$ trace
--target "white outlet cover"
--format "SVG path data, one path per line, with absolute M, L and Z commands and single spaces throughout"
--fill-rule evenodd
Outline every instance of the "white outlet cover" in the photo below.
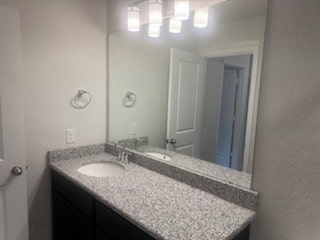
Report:
M 76 139 L 76 133 L 75 129 L 67 129 L 66 132 L 66 140 L 67 144 L 75 143 Z
M 136 135 L 137 133 L 137 123 L 132 123 L 131 126 L 131 133 L 132 135 Z

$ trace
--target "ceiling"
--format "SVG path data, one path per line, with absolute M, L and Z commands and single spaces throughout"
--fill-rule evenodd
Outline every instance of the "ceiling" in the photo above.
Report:
M 267 0 L 206 0 L 190 0 L 190 11 L 203 7 L 208 6 L 212 6 L 211 8 L 214 16 L 215 22 L 220 23 L 224 23 L 241 20 L 242 19 L 252 18 L 260 16 L 266 16 L 267 8 Z M 141 23 L 148 23 L 148 11 L 146 1 L 140 1 L 139 8 L 140 6 L 141 18 Z M 166 14 L 166 16 L 172 16 L 174 7 L 174 0 L 164 0 L 163 3 Z
M 266 16 L 267 10 L 267 0 L 230 0 L 213 6 L 212 8 L 215 21 L 220 23 L 224 23 L 241 20 L 242 19 L 252 18 L 262 16 Z

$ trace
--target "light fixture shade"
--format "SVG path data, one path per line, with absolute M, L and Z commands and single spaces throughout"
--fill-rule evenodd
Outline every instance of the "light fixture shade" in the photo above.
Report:
M 127 8 L 127 27 L 128 31 L 134 32 L 138 32 L 140 29 L 140 17 L 139 8 L 137 7 L 131 6 Z
M 160 25 L 155 25 L 149 24 L 148 35 L 151 37 L 156 38 L 160 36 Z
M 174 33 L 180 33 L 181 31 L 182 22 L 181 21 L 176 19 L 173 16 L 171 19 L 170 17 L 169 26 L 169 32 Z
M 149 0 L 149 24 L 156 25 L 162 25 L 162 21 L 163 17 L 162 12 L 162 0 Z
M 194 17 L 194 27 L 200 28 L 204 28 L 207 27 L 208 23 L 209 15 L 209 7 L 205 7 L 203 8 L 202 8 L 195 10 Z
M 183 21 L 183 20 L 187 20 L 189 17 L 189 13 L 190 9 L 189 4 L 189 0 L 175 0 L 174 11 L 174 15 L 175 19 Z

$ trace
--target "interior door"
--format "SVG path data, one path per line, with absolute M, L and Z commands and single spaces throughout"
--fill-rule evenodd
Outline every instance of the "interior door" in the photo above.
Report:
M 166 148 L 189 156 L 198 157 L 200 152 L 200 146 L 201 130 L 203 110 L 204 100 L 205 78 L 205 59 L 189 52 L 173 48 L 171 49 L 170 64 L 169 89 L 168 109 L 167 132 L 167 141 Z
M 225 68 L 222 86 L 222 91 L 220 112 L 219 119 L 218 139 L 217 150 L 217 164 L 228 167 L 232 167 L 231 165 L 232 161 L 233 143 L 233 139 L 235 126 L 236 114 L 236 105 L 238 82 L 238 70 L 234 68 Z
M 0 152 L 1 156 L 0 165 L 0 240 L 24 240 L 28 239 L 28 221 L 27 214 L 28 210 L 27 201 L 26 175 L 24 131 L 24 117 L 23 98 L 21 70 L 21 52 L 20 19 L 18 10 L 0 6 L 0 106 L 0 120 Z

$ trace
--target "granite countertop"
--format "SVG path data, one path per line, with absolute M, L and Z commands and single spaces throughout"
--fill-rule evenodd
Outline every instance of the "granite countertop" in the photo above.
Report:
M 256 212 L 241 207 L 217 197 L 213 195 L 132 163 L 126 165 L 126 170 L 124 174 L 119 176 L 107 177 L 100 178 L 87 176 L 82 174 L 77 171 L 79 167 L 89 163 L 111 160 L 116 160 L 115 156 L 106 153 L 84 157 L 66 160 L 51 160 L 49 163 L 51 168 L 66 177 L 91 194 L 96 198 L 134 224 L 142 229 L 149 234 L 157 239 L 165 239 L 169 240 L 184 239 L 208 239 L 212 240 L 231 239 L 251 222 L 255 216 Z
M 170 164 L 186 168 L 193 171 L 205 176 L 219 179 L 226 182 L 241 186 L 242 187 L 250 189 L 251 187 L 251 180 L 252 176 L 248 173 L 235 170 L 215 164 L 214 163 L 184 155 L 171 151 L 148 145 L 142 145 L 144 146 L 139 146 L 137 150 L 143 152 L 155 152 L 165 154 L 171 157 L 171 160 L 161 160 Z

